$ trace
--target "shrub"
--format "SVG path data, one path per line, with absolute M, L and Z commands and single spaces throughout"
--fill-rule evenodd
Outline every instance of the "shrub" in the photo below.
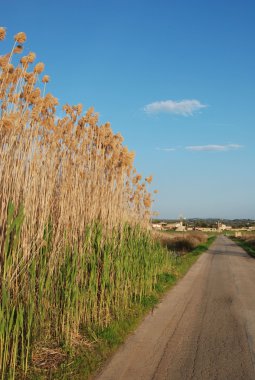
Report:
M 179 253 L 186 253 L 191 251 L 199 245 L 207 241 L 207 235 L 199 232 L 191 231 L 193 232 L 186 232 L 180 235 L 173 234 L 169 233 L 158 233 L 156 238 L 160 241 L 162 245 L 166 247 L 170 250 L 175 251 Z

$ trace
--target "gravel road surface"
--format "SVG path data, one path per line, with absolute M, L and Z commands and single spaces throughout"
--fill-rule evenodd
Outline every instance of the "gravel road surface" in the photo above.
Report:
M 224 236 L 219 236 L 208 251 L 202 255 L 185 276 L 163 299 L 156 309 L 147 316 L 135 332 L 128 337 L 126 341 L 108 362 L 101 372 L 97 375 L 96 380 L 184 380 L 188 379 L 211 380 L 255 380 L 255 260 L 247 255 L 240 247 Z

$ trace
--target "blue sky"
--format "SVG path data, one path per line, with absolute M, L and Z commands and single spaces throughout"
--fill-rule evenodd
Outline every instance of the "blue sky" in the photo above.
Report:
M 99 112 L 101 122 L 110 121 L 114 132 L 121 132 L 129 149 L 136 151 L 136 167 L 144 176 L 154 174 L 153 188 L 160 190 L 153 205 L 161 217 L 175 218 L 182 214 L 187 217 L 255 218 L 255 177 L 254 173 L 255 153 L 255 116 L 254 112 L 255 90 L 255 75 L 254 71 L 255 47 L 254 43 L 255 29 L 255 2 L 251 0 L 154 0 L 119 0 L 27 1 L 14 1 L 1 3 L 1 25 L 8 28 L 8 39 L 0 45 L 4 52 L 13 35 L 21 30 L 27 33 L 26 50 L 37 52 L 37 60 L 46 63 L 46 72 L 52 79 L 47 89 L 54 94 L 62 105 L 67 102 L 73 104 L 82 103 L 86 109 L 92 106 Z

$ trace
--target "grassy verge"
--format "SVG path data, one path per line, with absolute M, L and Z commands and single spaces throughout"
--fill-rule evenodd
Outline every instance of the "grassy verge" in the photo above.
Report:
M 167 290 L 168 290 L 181 278 L 186 274 L 189 269 L 203 252 L 205 252 L 215 239 L 215 236 L 211 236 L 206 243 L 200 245 L 190 253 L 182 256 L 176 256 L 172 258 L 172 272 L 158 275 L 157 282 L 152 293 L 136 301 L 134 300 L 133 304 L 122 318 L 111 323 L 108 327 L 104 328 L 91 329 L 84 332 L 87 338 L 88 344 L 73 354 L 70 352 L 70 357 L 57 371 L 53 369 L 52 371 L 47 370 L 44 374 L 42 371 L 33 373 L 30 378 L 41 380 L 48 379 L 53 380 L 68 380 L 72 377 L 72 380 L 84 380 L 97 370 L 124 341 L 127 336 L 130 332 L 134 331 L 146 314 L 155 307 Z
M 250 245 L 248 241 L 243 240 L 233 237 L 231 237 L 231 239 L 245 250 L 251 257 L 255 258 L 255 249 L 254 247 Z

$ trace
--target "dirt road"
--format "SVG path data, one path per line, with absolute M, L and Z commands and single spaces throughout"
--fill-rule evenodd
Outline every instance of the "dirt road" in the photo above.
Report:
M 148 315 L 136 331 L 117 352 L 97 377 L 96 380 L 184 380 L 188 379 L 211 380 L 255 380 L 255 259 L 250 258 L 244 251 L 224 236 L 219 236 L 209 250 L 203 254 L 182 280 L 168 293 L 154 312 Z

